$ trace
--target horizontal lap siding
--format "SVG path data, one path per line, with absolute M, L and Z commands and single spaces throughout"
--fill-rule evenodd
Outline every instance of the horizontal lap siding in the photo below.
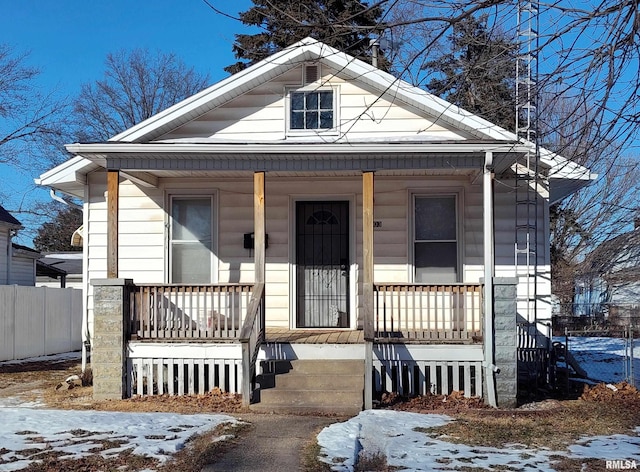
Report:
M 219 283 L 237 282 L 252 283 L 254 279 L 253 251 L 244 248 L 244 234 L 253 232 L 253 183 L 252 179 L 194 180 L 162 179 L 160 189 L 142 188 L 125 181 L 120 184 L 120 276 L 142 283 L 162 283 L 166 281 L 165 191 L 176 195 L 209 190 L 217 195 L 218 229 L 217 234 Z M 374 230 L 375 281 L 402 283 L 410 281 L 409 262 L 410 193 L 463 190 L 464 212 L 462 237 L 464 282 L 477 283 L 483 275 L 482 211 L 482 188 L 480 184 L 471 184 L 468 178 L 408 178 L 376 176 L 374 219 L 382 224 Z M 292 221 L 290 213 L 292 196 L 300 199 L 321 200 L 332 197 L 357 202 L 351 216 L 356 219 L 349 228 L 357 244 L 354 254 L 357 267 L 362 264 L 362 180 L 358 178 L 270 178 L 267 173 L 266 209 L 269 244 L 266 254 L 267 268 L 267 315 L 270 326 L 289 326 L 290 312 L 290 283 Z M 89 280 L 104 277 L 106 273 L 106 228 L 105 173 L 90 174 L 89 224 L 86 235 L 89 254 Z M 497 276 L 513 276 L 513 194 L 496 185 L 495 214 Z M 550 288 L 544 285 L 539 293 L 547 294 Z M 356 269 L 353 275 L 358 277 L 360 272 Z
M 35 260 L 31 258 L 18 256 L 14 253 L 11 263 L 10 278 L 10 283 L 13 284 L 27 286 L 35 286 Z
M 138 283 L 164 282 L 165 251 L 163 190 L 141 187 L 121 178 L 119 188 L 119 264 L 119 277 L 132 279 Z M 87 284 L 87 303 L 89 330 L 93 334 L 93 292 L 90 280 L 106 277 L 107 231 L 106 172 L 94 172 L 87 176 L 89 189 L 88 202 L 85 207 L 88 212 L 85 234 L 85 249 L 88 253 Z
M 515 265 L 515 180 L 504 180 L 499 184 L 495 186 L 495 249 L 496 277 L 516 277 Z M 536 222 L 537 234 L 537 252 L 538 264 L 537 293 L 538 301 L 536 305 L 538 320 L 551 319 L 551 285 L 550 278 L 551 274 L 548 248 L 549 234 L 549 227 L 547 222 L 548 214 L 548 203 L 544 198 L 540 198 L 538 205 L 538 213 Z M 523 278 L 519 283 L 518 294 L 526 293 L 526 284 Z M 518 312 L 522 315 L 525 311 L 521 303 L 518 308 Z
M 165 135 L 160 139 L 211 137 L 243 140 L 247 138 L 247 132 L 251 133 L 251 140 L 282 140 L 286 135 L 286 90 L 301 86 L 302 67 L 299 67 L 264 84 L 260 85 L 214 110 L 192 120 L 176 130 Z M 352 138 L 363 137 L 379 137 L 381 132 L 386 136 L 428 135 L 436 139 L 459 139 L 463 136 L 444 127 L 434 119 L 425 119 L 418 111 L 407 105 L 399 102 L 394 102 L 393 90 L 383 98 L 356 80 L 347 80 L 334 76 L 336 72 L 322 65 L 321 70 L 323 77 L 317 84 L 323 86 L 332 85 L 338 87 L 338 97 L 340 133 L 347 134 Z
M 0 284 L 3 285 L 7 283 L 7 247 L 9 243 L 9 230 L 5 228 L 0 226 Z

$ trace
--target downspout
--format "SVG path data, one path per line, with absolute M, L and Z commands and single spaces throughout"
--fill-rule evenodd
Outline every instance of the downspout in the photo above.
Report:
M 484 333 L 483 337 L 484 347 L 484 366 L 487 401 L 490 406 L 497 407 L 495 376 L 497 369 L 494 363 L 494 343 L 493 296 L 494 258 L 494 226 L 493 191 L 493 152 L 486 152 L 483 173 L 483 215 L 484 267 Z

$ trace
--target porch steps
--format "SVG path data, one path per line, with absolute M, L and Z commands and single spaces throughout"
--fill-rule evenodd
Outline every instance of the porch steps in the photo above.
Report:
M 292 361 L 267 361 L 263 363 L 263 373 L 257 378 L 260 385 L 259 402 L 251 405 L 251 409 L 255 411 L 281 413 L 317 413 L 343 415 L 354 415 L 361 411 L 363 406 L 364 360 L 294 360 Z

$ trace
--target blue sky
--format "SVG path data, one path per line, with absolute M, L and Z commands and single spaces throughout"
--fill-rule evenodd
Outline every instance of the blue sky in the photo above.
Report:
M 201 72 L 208 72 L 214 82 L 228 75 L 222 69 L 234 61 L 231 49 L 235 33 L 242 32 L 244 26 L 238 22 L 215 13 L 203 0 L 155 0 L 139 1 L 109 0 L 98 2 L 83 0 L 0 0 L 1 11 L 0 22 L 0 43 L 10 43 L 18 49 L 31 51 L 29 63 L 42 69 L 41 84 L 47 87 L 57 87 L 74 96 L 81 84 L 101 78 L 104 68 L 104 60 L 107 54 L 121 49 L 146 48 L 175 53 L 187 63 Z M 210 0 L 212 5 L 234 16 L 251 6 L 251 0 Z
M 209 74 L 212 84 L 229 75 L 222 69 L 235 61 L 231 50 L 235 33 L 247 32 L 246 28 L 238 21 L 217 14 L 202 0 L 108 0 L 102 1 L 80 0 L 0 0 L 0 43 L 9 44 L 18 51 L 29 51 L 28 64 L 41 70 L 37 84 L 43 93 L 54 91 L 61 96 L 75 97 L 83 84 L 102 78 L 105 58 L 108 53 L 124 49 L 144 48 L 174 53 L 199 72 Z M 10 210 L 18 208 L 23 200 L 49 200 L 48 191 L 43 189 L 24 190 L 33 186 L 33 180 L 40 172 L 20 174 L 9 168 L 0 166 L 0 186 L 4 192 L 14 195 L 9 200 L 0 203 Z M 212 5 L 230 15 L 237 17 L 238 12 L 247 10 L 253 3 L 249 0 L 208 0 Z M 18 243 L 31 246 L 32 236 L 23 231 Z M 18 218 L 27 226 L 29 217 L 17 214 Z

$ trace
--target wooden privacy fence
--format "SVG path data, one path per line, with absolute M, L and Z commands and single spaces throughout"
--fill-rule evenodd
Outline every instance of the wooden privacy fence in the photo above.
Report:
M 378 338 L 402 336 L 404 338 L 443 340 L 455 340 L 472 341 L 482 335 L 482 286 L 478 284 L 460 284 L 438 285 L 414 284 L 374 284 L 375 295 L 374 308 L 375 317 L 374 328 Z
M 10 286 L 0 286 L 0 361 L 54 354 L 79 350 L 82 346 L 82 290 L 67 288 L 32 287 L 12 285 Z

